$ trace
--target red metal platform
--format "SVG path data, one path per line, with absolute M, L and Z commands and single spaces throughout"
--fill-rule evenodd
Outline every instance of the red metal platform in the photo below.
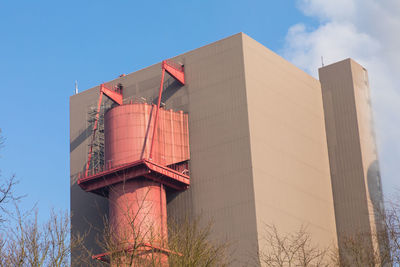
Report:
M 190 177 L 169 167 L 163 166 L 146 159 L 142 159 L 131 163 L 125 164 L 92 174 L 89 173 L 88 177 L 83 177 L 78 180 L 78 185 L 87 192 L 95 193 L 104 196 L 108 196 L 108 191 L 110 186 L 133 179 L 141 177 L 147 178 L 165 185 L 169 187 L 180 191 L 188 188 L 190 184 Z

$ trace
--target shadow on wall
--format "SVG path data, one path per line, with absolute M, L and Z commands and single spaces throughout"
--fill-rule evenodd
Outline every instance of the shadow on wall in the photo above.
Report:
M 74 229 L 70 232 L 75 234 L 74 239 L 79 235 L 86 238 L 84 238 L 84 247 L 90 248 L 90 256 L 85 254 L 89 252 L 84 251 L 80 248 L 72 251 L 72 258 L 80 259 L 84 256 L 88 258 L 84 260 L 90 261 L 91 254 L 96 254 L 104 252 L 97 242 L 99 235 L 101 235 L 104 228 L 104 223 L 106 216 L 103 215 L 108 213 L 108 209 L 109 207 L 107 199 L 93 194 L 89 194 L 80 188 L 78 184 L 74 183 L 70 188 L 71 196 L 76 201 L 71 201 L 71 211 L 75 211 L 71 215 L 71 225 Z M 71 266 L 77 266 L 76 264 Z
M 168 78 L 166 82 L 167 84 L 166 86 L 164 83 L 164 88 L 163 90 L 161 102 L 165 102 L 164 103 L 174 95 L 182 86 L 179 82 L 172 78 Z M 157 105 L 158 101 L 158 96 L 154 98 L 153 103 L 153 104 Z
M 92 129 L 90 125 L 87 128 L 81 132 L 75 139 L 71 141 L 70 146 L 70 153 L 74 150 L 92 134 Z
M 374 212 L 374 217 L 376 226 L 376 230 L 378 233 L 382 231 L 386 233 L 384 239 L 380 238 L 378 242 L 379 242 L 379 248 L 381 256 L 381 259 L 385 259 L 385 255 L 387 255 L 386 248 L 390 247 L 389 243 L 389 237 L 387 234 L 386 221 L 385 223 L 386 217 L 386 213 L 385 211 L 383 194 L 379 166 L 379 162 L 375 159 L 370 165 L 368 169 L 367 176 L 367 182 L 371 200 L 373 206 Z M 383 266 L 389 266 L 388 264 Z
M 377 220 L 376 216 L 379 216 L 380 212 L 384 212 L 384 207 L 383 198 L 382 187 L 379 166 L 379 162 L 376 160 L 370 164 L 367 174 L 367 179 L 368 189 L 373 207 L 375 211 L 379 211 L 375 213 L 375 219 Z

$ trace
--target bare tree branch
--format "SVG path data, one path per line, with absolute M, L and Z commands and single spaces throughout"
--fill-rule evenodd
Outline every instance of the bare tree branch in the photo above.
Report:
M 329 248 L 320 248 L 312 243 L 311 237 L 304 226 L 301 226 L 298 231 L 292 233 L 284 234 L 280 233 L 275 225 L 266 225 L 263 241 L 265 242 L 265 246 L 261 248 L 258 257 L 262 266 L 280 267 L 287 266 L 317 267 L 330 266 L 329 253 Z
M 16 196 L 14 193 L 15 186 L 18 182 L 15 175 L 12 175 L 8 178 L 2 178 L 1 173 L 1 169 L 0 171 L 0 229 L 1 227 L 1 223 L 4 223 L 5 219 L 5 215 L 9 213 L 9 211 L 7 205 L 11 202 L 16 201 L 22 198 L 22 196 Z M 1 128 L 0 131 L 0 150 L 4 145 L 5 140 L 4 138 L 1 134 Z
M 35 266 L 39 267 L 50 266 L 70 266 L 70 250 L 79 244 L 74 239 L 70 241 L 70 219 L 68 213 L 56 213 L 52 210 L 49 220 L 45 223 L 41 225 L 38 221 L 37 209 L 32 213 L 21 213 L 16 206 L 16 220 L 13 226 L 9 227 L 6 232 L 0 235 L 0 266 Z
M 124 225 L 123 229 L 114 229 L 113 224 L 106 216 L 104 219 L 104 229 L 95 229 L 94 226 L 90 226 L 94 231 L 98 232 L 97 243 L 104 253 L 101 261 L 95 262 L 91 257 L 91 249 L 84 246 L 80 249 L 81 255 L 76 257 L 74 260 L 79 259 L 79 265 L 91 266 L 95 265 L 114 266 L 142 266 L 147 267 L 162 266 L 165 260 L 169 262 L 170 266 L 190 266 L 207 266 L 227 266 L 226 249 L 229 246 L 224 242 L 218 243 L 210 241 L 211 233 L 211 224 L 208 224 L 204 227 L 200 227 L 198 220 L 190 223 L 188 219 L 182 223 L 177 223 L 171 220 L 169 223 L 168 242 L 156 225 L 150 225 L 147 216 L 152 216 L 152 205 L 148 198 L 149 191 L 143 193 L 140 197 L 132 198 L 133 202 L 129 203 L 124 202 L 114 203 L 110 203 L 123 215 L 120 219 Z
M 183 221 L 178 222 L 171 219 L 169 223 L 169 246 L 172 251 L 178 252 L 181 254 L 171 254 L 169 257 L 170 266 L 184 267 L 185 266 L 191 267 L 200 266 L 229 266 L 230 261 L 228 257 L 227 251 L 230 245 L 227 241 L 211 241 L 212 227 L 211 221 L 204 226 L 201 226 L 199 218 L 190 220 L 186 217 Z

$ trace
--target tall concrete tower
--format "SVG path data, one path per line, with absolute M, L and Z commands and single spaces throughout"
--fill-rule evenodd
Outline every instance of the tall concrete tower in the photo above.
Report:
M 380 214 L 383 210 L 383 199 L 377 152 L 373 124 L 368 76 L 367 70 L 350 58 L 342 61 L 320 68 L 319 73 L 323 97 L 328 147 L 332 185 L 335 208 L 335 214 L 339 245 L 347 237 L 362 233 L 376 233 L 380 226 Z M 369 238 L 370 247 L 381 245 Z

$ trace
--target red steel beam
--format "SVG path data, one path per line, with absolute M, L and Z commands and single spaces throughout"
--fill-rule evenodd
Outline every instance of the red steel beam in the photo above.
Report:
M 161 100 L 162 93 L 163 87 L 164 78 L 165 74 L 165 70 L 166 69 L 162 68 L 162 73 L 160 87 L 159 91 L 158 100 L 155 117 L 153 129 L 153 132 L 151 144 L 149 158 L 152 159 L 153 148 L 154 144 L 155 135 L 158 122 L 158 117 Z
M 183 254 L 178 252 L 175 252 L 171 250 L 158 246 L 148 243 L 140 243 L 136 246 L 136 250 L 133 245 L 126 248 L 119 249 L 115 251 L 111 252 L 107 252 L 91 256 L 93 260 L 94 259 L 108 263 L 110 263 L 110 260 L 105 257 L 112 255 L 110 254 L 115 253 L 117 253 L 122 251 L 127 252 L 129 252 L 137 250 L 143 247 L 148 250 L 153 250 L 158 251 L 162 253 L 164 253 L 168 255 L 170 254 L 174 254 L 181 257 L 183 256 Z
M 150 159 L 152 160 L 154 142 L 156 130 L 158 123 L 158 117 L 161 100 L 162 93 L 164 80 L 165 72 L 165 71 L 178 81 L 184 86 L 185 82 L 184 70 L 183 66 L 173 66 L 172 62 L 170 62 L 165 60 L 163 61 L 162 62 L 162 73 L 160 87 L 159 91 L 158 100 L 155 117 L 153 129 L 153 132 L 151 144 L 149 158 Z

